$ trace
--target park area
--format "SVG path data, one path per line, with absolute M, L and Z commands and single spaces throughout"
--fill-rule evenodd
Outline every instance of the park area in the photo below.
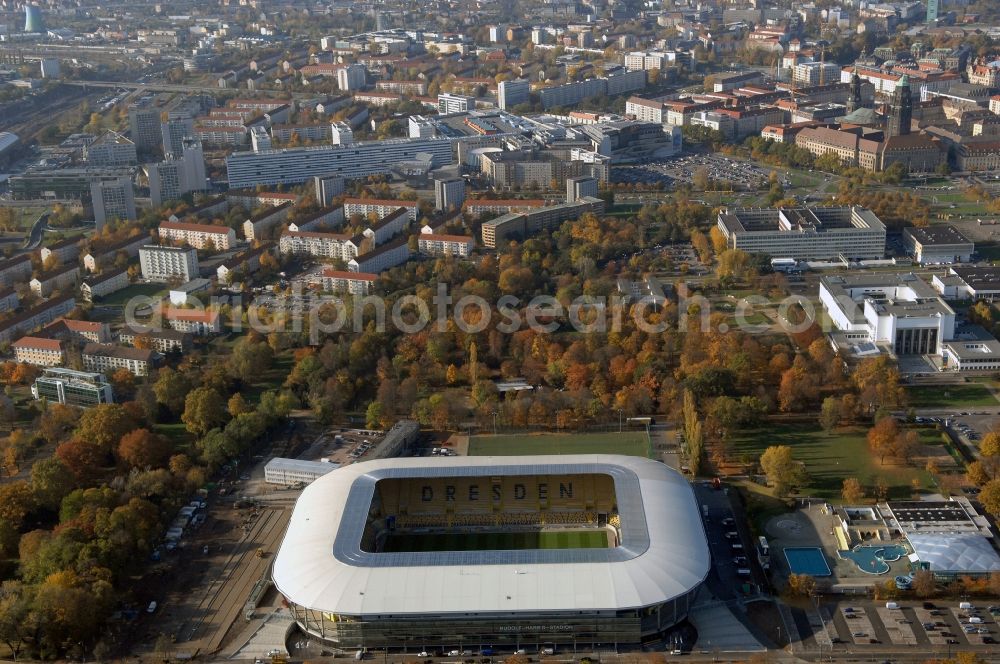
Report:
M 522 434 L 476 435 L 470 439 L 468 452 L 469 456 L 509 456 L 559 454 L 617 454 L 644 457 L 648 457 L 650 448 L 648 436 L 645 431 L 568 434 Z
M 901 464 L 887 459 L 883 465 L 870 451 L 866 437 L 867 429 L 860 427 L 842 427 L 829 432 L 822 430 L 818 425 L 806 422 L 775 422 L 763 428 L 741 432 L 731 437 L 731 449 L 736 458 L 756 460 L 769 446 L 786 445 L 791 448 L 793 459 L 804 464 L 808 479 L 799 494 L 833 501 L 840 499 L 844 478 L 855 477 L 867 488 L 873 487 L 880 481 L 887 487 L 889 499 L 910 498 L 916 482 L 921 489 L 932 489 L 932 478 L 924 469 L 924 463 L 914 466 Z M 921 442 L 925 444 L 942 444 L 933 436 L 921 435 Z
M 935 385 L 913 386 L 907 388 L 908 403 L 911 408 L 952 408 L 952 409 L 998 405 L 998 401 L 991 390 L 983 384 L 973 383 L 968 383 L 957 385 Z

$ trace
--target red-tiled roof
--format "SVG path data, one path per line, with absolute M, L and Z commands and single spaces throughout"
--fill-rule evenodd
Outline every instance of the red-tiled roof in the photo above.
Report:
M 227 235 L 233 230 L 228 227 L 217 225 L 164 221 L 159 226 L 160 229 L 164 229 L 179 230 L 215 234 Z
M 61 351 L 62 347 L 62 342 L 57 339 L 52 339 L 30 336 L 20 338 L 12 344 L 12 348 L 33 348 L 51 351 Z
M 378 275 L 370 273 L 364 273 L 327 269 L 322 273 L 324 277 L 335 279 L 340 279 L 366 281 L 377 281 Z

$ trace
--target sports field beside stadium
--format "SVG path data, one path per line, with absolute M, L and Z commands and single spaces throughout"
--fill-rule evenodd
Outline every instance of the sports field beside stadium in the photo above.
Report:
M 390 535 L 385 544 L 383 551 L 389 553 L 431 551 L 475 551 L 498 550 L 563 549 L 608 548 L 607 532 L 603 530 L 557 530 L 553 531 L 473 533 L 411 533 Z
M 513 456 L 555 454 L 617 454 L 642 457 L 649 457 L 649 444 L 647 434 L 643 431 L 567 434 L 522 434 L 476 435 L 469 440 L 468 456 Z

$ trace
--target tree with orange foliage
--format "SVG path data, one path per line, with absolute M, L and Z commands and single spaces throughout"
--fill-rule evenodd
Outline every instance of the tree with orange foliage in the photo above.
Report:
M 55 454 L 74 475 L 82 483 L 90 482 L 99 472 L 104 460 L 104 455 L 102 451 L 97 445 L 78 438 L 73 438 L 61 444 L 56 448 Z
M 11 377 L 12 382 L 22 385 L 29 385 L 33 383 L 40 373 L 40 369 L 36 366 L 24 363 L 20 363 L 16 367 Z
M 171 448 L 169 440 L 144 428 L 140 428 L 127 433 L 121 437 L 117 450 L 117 455 L 120 461 L 132 468 L 158 468 L 163 466 L 167 461 Z

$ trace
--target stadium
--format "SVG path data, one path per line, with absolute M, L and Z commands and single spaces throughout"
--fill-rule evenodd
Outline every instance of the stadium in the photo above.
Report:
M 615 455 L 568 455 L 527 457 L 425 457 L 382 460 L 352 464 L 317 479 L 302 492 L 273 565 L 272 578 L 300 627 L 308 634 L 345 648 L 476 649 L 637 644 L 654 638 L 683 620 L 710 568 L 709 549 L 694 495 L 687 481 L 671 468 L 648 459 Z

